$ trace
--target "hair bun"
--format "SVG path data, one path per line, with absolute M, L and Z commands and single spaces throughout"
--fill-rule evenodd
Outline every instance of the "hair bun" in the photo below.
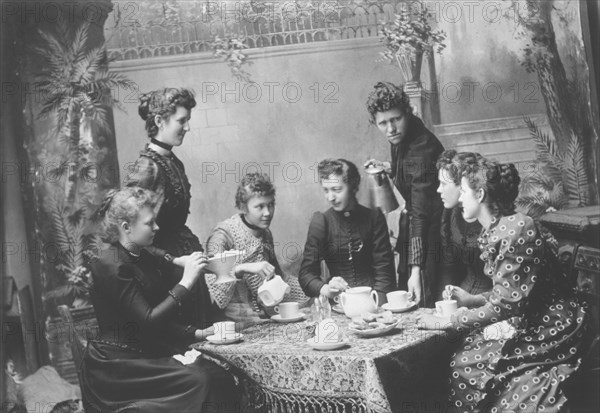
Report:
M 146 121 L 148 118 L 150 112 L 149 107 L 150 102 L 151 98 L 151 93 L 144 93 L 146 94 L 142 94 L 139 98 L 140 102 L 140 104 L 138 108 L 138 113 L 142 119 L 142 120 Z
M 514 186 L 518 186 L 520 183 L 520 177 L 518 171 L 513 163 L 499 164 L 499 172 L 500 178 L 502 185 L 507 187 Z

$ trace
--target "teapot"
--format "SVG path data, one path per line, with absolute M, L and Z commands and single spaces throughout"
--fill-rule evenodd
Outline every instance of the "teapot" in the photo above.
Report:
M 399 206 L 388 177 L 386 173 L 382 167 L 370 166 L 364 171 L 371 176 L 372 184 L 370 188 L 374 196 L 375 205 L 381 209 L 383 213 L 388 213 L 398 208 Z
M 291 291 L 290 287 L 279 275 L 275 275 L 272 279 L 264 281 L 262 285 L 258 288 L 257 295 L 267 307 L 271 307 L 280 303 L 283 299 L 285 295 Z
M 340 294 L 340 304 L 346 316 L 351 318 L 362 314 L 363 313 L 368 312 L 373 313 L 377 311 L 378 305 L 378 296 L 376 291 L 366 286 L 354 287 L 346 290 Z

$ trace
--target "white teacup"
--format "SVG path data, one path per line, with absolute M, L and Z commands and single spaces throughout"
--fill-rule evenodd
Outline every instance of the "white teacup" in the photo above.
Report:
M 231 321 L 224 321 L 222 322 L 218 322 L 213 324 L 214 328 L 214 333 L 219 339 L 223 340 L 230 336 L 235 336 L 236 332 L 235 326 L 235 322 Z
M 386 294 L 387 299 L 390 306 L 394 308 L 403 308 L 408 306 L 411 295 L 409 292 L 400 290 L 401 291 L 393 291 Z
M 301 315 L 299 308 L 299 304 L 296 302 L 285 302 L 287 303 L 282 303 L 274 307 L 274 311 L 280 314 L 282 319 L 288 319 L 295 318 Z
M 449 317 L 454 313 L 457 311 L 457 301 L 455 300 L 443 300 L 441 301 L 437 301 L 435 304 L 436 306 L 436 310 L 437 314 L 443 317 Z

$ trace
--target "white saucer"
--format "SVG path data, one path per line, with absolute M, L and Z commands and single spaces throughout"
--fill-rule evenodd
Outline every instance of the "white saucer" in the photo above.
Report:
M 229 335 L 224 339 L 223 339 L 216 335 L 213 335 L 206 337 L 207 341 L 211 343 L 212 344 L 219 345 L 230 344 L 238 342 L 242 340 L 243 338 L 243 334 L 239 333 L 235 333 L 235 335 Z
M 300 314 L 294 317 L 290 318 L 283 318 L 282 319 L 281 314 L 276 314 L 271 317 L 271 320 L 282 323 L 288 323 L 300 321 L 305 319 L 306 318 L 304 314 Z
M 319 350 L 324 351 L 337 349 L 345 346 L 349 344 L 347 340 L 343 340 L 336 342 L 318 342 L 311 338 L 306 341 L 311 348 L 315 350 Z
M 353 327 L 353 323 L 349 325 L 348 330 L 359 336 L 364 337 L 374 337 L 383 335 L 389 332 L 395 328 L 398 324 L 400 320 L 396 320 L 393 324 L 387 324 L 379 323 L 383 326 L 379 328 L 374 328 L 365 330 L 361 330 Z
M 384 310 L 388 310 L 393 312 L 394 313 L 400 313 L 409 311 L 413 309 L 418 305 L 415 301 L 409 301 L 408 305 L 404 307 L 393 307 L 388 303 L 383 304 L 382 307 Z
M 341 314 L 345 314 L 343 310 L 343 309 L 339 303 L 336 303 L 330 308 L 334 311 Z

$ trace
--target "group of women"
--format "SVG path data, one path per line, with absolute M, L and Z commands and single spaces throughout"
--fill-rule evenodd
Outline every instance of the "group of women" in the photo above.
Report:
M 275 212 L 275 188 L 267 175 L 248 173 L 239 183 L 234 201 L 239 213 L 215 225 L 207 241 L 205 253 L 198 239 L 185 224 L 190 206 L 190 186 L 183 165 L 171 149 L 180 145 L 189 129 L 190 112 L 196 103 L 193 94 L 185 89 L 167 88 L 142 96 L 139 111 L 150 139 L 122 189 L 110 192 L 100 210 L 111 244 L 92 265 L 94 284 L 91 292 L 100 328 L 100 336 L 88 344 L 82 368 L 82 394 L 89 411 L 242 411 L 243 399 L 238 379 L 225 367 L 201 357 L 185 365 L 171 357 L 212 333 L 211 322 L 226 319 L 257 324 L 274 313 L 256 294 L 260 285 L 275 275 L 281 275 L 291 288 L 284 300 L 307 304 L 310 298 L 323 295 L 331 299 L 348 287 L 370 285 L 385 302 L 385 294 L 398 288 L 408 289 L 417 301 L 429 305 L 442 295 L 456 299 L 461 308 L 450 318 L 422 314 L 420 321 L 421 328 L 449 328 L 464 331 L 464 341 L 452 359 L 451 396 L 454 406 L 466 410 L 522 410 L 523 406 L 558 410 L 565 402 L 563 384 L 579 365 L 585 339 L 585 313 L 560 275 L 550 271 L 551 253 L 531 218 L 513 211 L 520 177 L 512 164 L 500 164 L 473 153 L 448 151 L 413 113 L 408 98 L 398 86 L 384 82 L 376 84 L 366 104 L 372 121 L 391 143 L 392 163 L 370 160 L 364 165 L 379 164 L 387 169 L 405 201 L 396 250 L 400 256 L 397 280 L 387 223 L 382 211 L 361 206 L 356 199 L 361 176 L 355 164 L 345 159 L 325 159 L 318 164 L 319 183 L 331 208 L 314 214 L 309 227 L 299 276 L 284 274 L 278 262 L 270 226 Z M 208 255 L 233 249 L 245 252 L 231 273 L 236 281 L 220 282 L 206 269 Z M 509 322 L 516 334 L 489 341 L 484 328 Z M 326 279 L 320 270 L 324 261 L 330 273 Z

